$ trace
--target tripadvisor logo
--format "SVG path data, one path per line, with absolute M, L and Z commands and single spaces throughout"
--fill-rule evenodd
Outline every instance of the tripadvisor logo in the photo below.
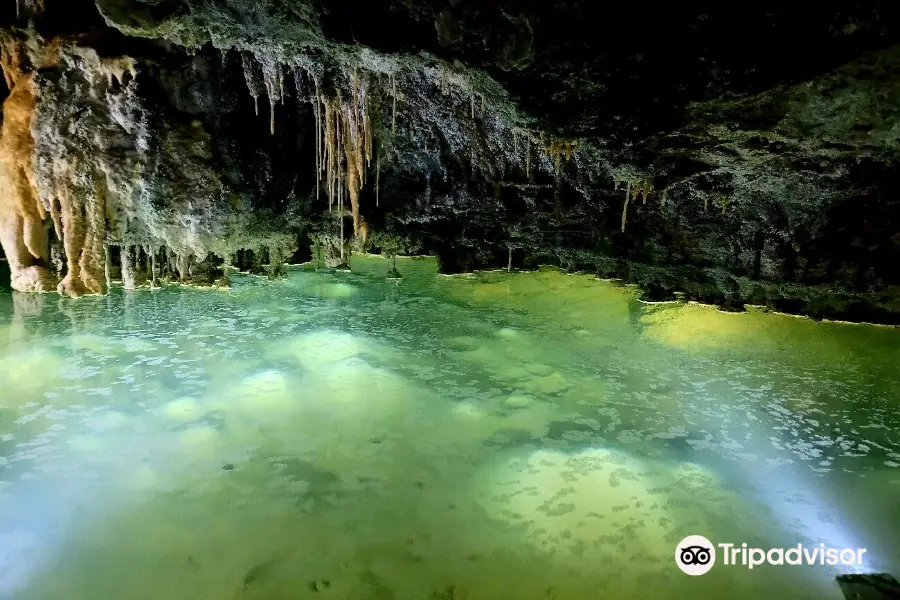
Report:
M 676 548 L 675 559 L 677 566 L 685 573 L 693 576 L 706 574 L 716 563 L 716 548 L 707 538 L 697 535 L 692 535 L 683 539 Z
M 706 574 L 716 564 L 718 547 L 721 557 L 721 564 L 728 566 L 742 566 L 750 569 L 765 564 L 778 566 L 789 565 L 827 565 L 862 566 L 866 548 L 838 548 L 828 547 L 824 544 L 809 547 L 801 544 L 788 548 L 771 548 L 767 550 L 751 547 L 744 543 L 739 546 L 731 543 L 720 543 L 716 545 L 703 536 L 692 535 L 683 539 L 677 546 L 675 552 L 675 564 L 685 573 L 693 576 Z

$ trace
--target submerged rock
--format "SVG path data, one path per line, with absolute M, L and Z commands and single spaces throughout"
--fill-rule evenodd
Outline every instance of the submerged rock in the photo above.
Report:
M 658 563 L 660 572 L 670 568 L 671 550 L 681 529 L 696 518 L 689 510 L 682 510 L 699 490 L 714 491 L 715 480 L 698 472 L 697 468 L 676 468 L 671 464 L 643 460 L 616 450 L 593 447 L 570 453 L 534 450 L 524 457 L 508 459 L 490 466 L 478 474 L 476 495 L 479 502 L 492 518 L 501 520 L 516 528 L 525 543 L 538 551 L 556 555 L 567 561 L 605 560 L 609 568 L 622 567 L 633 559 L 648 565 Z
M 538 377 L 519 382 L 518 386 L 527 391 L 534 393 L 550 395 L 560 394 L 571 388 L 571 384 L 567 381 L 563 375 L 556 371 L 549 375 L 542 377 Z
M 514 394 L 506 398 L 504 405 L 509 408 L 518 409 L 527 408 L 534 404 L 535 400 L 532 396 L 518 394 Z
M 306 333 L 281 341 L 267 353 L 272 358 L 292 357 L 305 369 L 311 371 L 316 371 L 329 365 L 362 355 L 372 350 L 371 346 L 368 341 L 348 333 L 336 330 L 319 330 Z
M 185 423 L 199 419 L 205 415 L 206 411 L 196 399 L 188 397 L 184 397 L 170 402 L 163 406 L 160 410 L 163 416 L 167 419 L 175 423 Z

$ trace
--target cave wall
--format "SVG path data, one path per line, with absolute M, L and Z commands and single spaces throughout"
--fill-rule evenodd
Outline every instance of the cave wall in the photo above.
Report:
M 106 292 L 108 266 L 122 271 L 125 287 L 167 272 L 185 282 L 207 261 L 219 266 L 244 247 L 290 255 L 297 242 L 290 200 L 295 187 L 272 172 L 301 154 L 298 138 L 270 140 L 243 127 L 247 115 L 234 114 L 247 105 L 226 87 L 244 72 L 228 68 L 227 57 L 176 52 L 134 58 L 126 55 L 102 56 L 84 41 L 59 37 L 47 40 L 35 32 L 7 32 L 4 51 L 10 47 L 10 94 L 4 103 L 4 134 L 0 144 L 0 183 L 7 192 L 2 196 L 3 244 L 9 258 L 14 290 L 52 291 L 71 296 Z
M 229 264 L 260 269 L 260 261 L 303 256 L 310 245 L 326 247 L 334 267 L 359 249 L 434 253 L 446 273 L 489 267 L 528 268 L 547 263 L 638 283 L 652 300 L 678 294 L 736 309 L 748 302 L 815 316 L 889 322 L 900 321 L 900 205 L 896 196 L 900 108 L 900 21 L 897 7 L 885 2 L 788 7 L 764 2 L 741 12 L 699 1 L 648 12 L 637 6 L 608 7 L 582 1 L 473 3 L 467 0 L 348 3 L 229 0 L 101 0 L 68 4 L 46 0 L 43 10 L 6 18 L 4 58 L 17 43 L 28 59 L 3 61 L 33 84 L 12 84 L 0 148 L 3 237 L 17 289 L 57 289 L 65 294 L 104 293 L 104 266 L 134 255 L 138 272 L 157 260 L 181 278 Z M 34 109 L 24 120 L 14 116 L 33 99 Z

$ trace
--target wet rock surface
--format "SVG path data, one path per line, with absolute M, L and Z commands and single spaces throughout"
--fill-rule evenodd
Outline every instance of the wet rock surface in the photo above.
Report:
M 657 9 L 566 0 L 547 3 L 508 0 L 496 3 L 373 0 L 366 3 L 227 0 L 106 0 L 70 2 L 47 0 L 2 9 L 4 68 L 9 91 L 4 112 L 5 152 L 4 248 L 17 289 L 56 289 L 71 296 L 105 291 L 105 263 L 150 282 L 168 272 L 177 280 L 217 280 L 228 265 L 275 276 L 282 260 L 307 260 L 318 247 L 327 266 L 342 266 L 351 251 L 437 254 L 443 273 L 493 267 L 528 268 L 547 263 L 639 284 L 650 300 L 672 299 L 676 293 L 739 311 L 746 302 L 816 317 L 900 323 L 898 156 L 900 6 L 878 1 L 788 7 L 769 1 L 741 10 L 695 2 Z M 7 127 L 25 91 L 17 79 L 34 83 L 34 110 Z

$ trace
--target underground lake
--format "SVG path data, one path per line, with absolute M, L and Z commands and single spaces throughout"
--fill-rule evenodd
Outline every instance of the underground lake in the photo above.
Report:
M 753 309 L 737 314 L 690 302 L 642 303 L 633 288 L 552 269 L 442 276 L 431 258 L 399 259 L 400 279 L 385 279 L 390 261 L 358 254 L 347 271 L 296 266 L 280 280 L 234 274 L 229 291 L 171 285 L 72 300 L 54 295 L 0 292 L 0 597 L 21 599 L 300 598 L 430 600 L 722 597 L 843 598 L 834 576 L 850 572 L 900 572 L 900 410 L 900 331 L 894 328 L 815 321 Z M 861 565 L 747 566 L 718 564 L 706 577 L 686 577 L 672 560 L 677 544 L 688 535 L 701 535 L 714 543 L 763 548 L 866 548 Z

